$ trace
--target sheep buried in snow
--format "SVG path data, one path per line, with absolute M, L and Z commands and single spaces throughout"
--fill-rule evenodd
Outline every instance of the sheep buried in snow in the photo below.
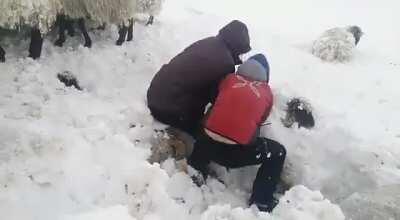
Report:
M 292 127 L 293 123 L 297 123 L 298 127 L 303 127 L 309 129 L 313 128 L 315 124 L 314 116 L 313 116 L 311 104 L 306 100 L 303 98 L 296 98 L 298 97 L 290 99 L 287 103 L 287 106 L 285 118 L 282 118 L 281 121 L 284 126 L 288 128 Z
M 349 26 L 347 27 L 330 29 L 326 31 L 313 43 L 312 50 L 312 54 L 316 56 L 325 61 L 331 62 L 335 61 L 342 62 L 348 61 L 351 57 L 354 48 L 355 48 L 363 34 L 360 27 L 356 26 Z

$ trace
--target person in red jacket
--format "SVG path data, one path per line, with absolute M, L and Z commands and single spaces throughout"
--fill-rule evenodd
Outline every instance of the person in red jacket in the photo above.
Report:
M 205 179 L 208 174 L 208 164 L 212 161 L 229 168 L 237 168 L 245 166 L 261 164 L 254 182 L 252 194 L 250 200 L 250 204 L 255 204 L 262 211 L 266 211 L 270 212 L 276 206 L 277 202 L 273 195 L 280 177 L 286 155 L 286 149 L 279 143 L 270 139 L 258 137 L 260 128 L 270 113 L 273 105 L 273 97 L 272 92 L 268 84 L 269 80 L 269 65 L 265 56 L 261 54 L 257 54 L 238 67 L 237 72 L 228 75 L 220 82 L 218 95 L 214 104 L 204 120 L 203 126 L 196 139 L 193 152 L 188 161 L 189 165 L 201 172 Z

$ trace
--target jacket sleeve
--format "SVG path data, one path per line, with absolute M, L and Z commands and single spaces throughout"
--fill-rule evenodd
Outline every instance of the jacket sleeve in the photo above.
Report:
M 229 74 L 226 76 L 221 80 L 220 81 L 218 85 L 212 88 L 211 89 L 211 95 L 210 99 L 212 104 L 214 104 L 217 98 L 220 91 L 224 88 L 225 88 L 226 83 L 227 85 L 228 77 L 232 75 L 230 74 Z M 232 74 L 234 74 L 233 72 Z
M 261 120 L 261 124 L 265 122 L 270 114 L 272 107 L 272 105 L 268 107 L 265 112 Z
M 271 95 L 271 99 L 266 108 L 264 114 L 261 119 L 261 123 L 260 121 L 261 124 L 265 122 L 270 114 L 273 106 L 273 102 L 274 102 L 272 94 Z
M 219 92 L 219 88 L 216 86 L 215 86 L 211 88 L 210 91 L 210 103 L 213 105 L 215 102 L 217 98 Z

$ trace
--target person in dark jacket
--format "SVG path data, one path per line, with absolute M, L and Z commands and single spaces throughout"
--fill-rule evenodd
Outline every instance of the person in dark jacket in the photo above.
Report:
M 259 129 L 270 113 L 273 103 L 273 96 L 270 88 L 268 84 L 269 76 L 269 65 L 264 55 L 260 54 L 252 57 L 239 67 L 236 74 L 229 74 L 221 83 L 219 89 L 219 93 L 215 103 L 207 115 L 202 128 L 196 139 L 194 146 L 194 150 L 188 161 L 189 165 L 201 172 L 205 179 L 208 174 L 208 164 L 212 161 L 229 168 L 237 168 L 245 166 L 261 164 L 254 182 L 252 194 L 250 200 L 250 204 L 255 204 L 262 211 L 266 211 L 270 212 L 276 206 L 277 201 L 273 196 L 282 171 L 286 153 L 285 148 L 279 143 L 270 139 L 258 137 Z
M 147 103 L 153 117 L 161 122 L 180 129 L 190 134 L 194 135 L 195 131 L 198 127 L 203 116 L 206 106 L 215 99 L 217 87 L 219 83 L 226 75 L 235 71 L 235 65 L 241 64 L 240 55 L 248 52 L 251 48 L 248 30 L 245 24 L 239 21 L 234 20 L 220 30 L 217 36 L 208 38 L 195 42 L 175 57 L 167 64 L 163 65 L 153 79 L 147 93 Z

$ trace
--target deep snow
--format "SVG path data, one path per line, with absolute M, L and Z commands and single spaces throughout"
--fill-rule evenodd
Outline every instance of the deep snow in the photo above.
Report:
M 183 219 L 344 219 L 344 215 L 358 219 L 399 219 L 400 169 L 400 116 L 400 89 L 397 85 L 400 72 L 400 30 L 396 22 L 400 17 L 395 13 L 400 4 L 393 0 L 375 1 L 347 0 L 327 1 L 268 1 L 254 0 L 252 4 L 243 1 L 227 0 L 213 1 L 169 0 L 153 27 L 136 26 L 134 42 L 118 47 L 114 46 L 117 31 L 115 26 L 103 32 L 96 32 L 92 50 L 79 46 L 80 38 L 69 38 L 64 48 L 54 48 L 51 36 L 46 39 L 42 57 L 38 62 L 24 57 L 26 43 L 4 47 L 9 52 L 6 63 L 0 65 L 0 214 L 7 219 L 60 219 L 64 220 L 89 219 Z M 211 178 L 203 188 L 196 187 L 187 175 L 177 170 L 171 159 L 159 166 L 146 163 L 154 130 L 163 126 L 153 121 L 145 105 L 146 90 L 153 75 L 159 67 L 192 42 L 217 33 L 218 29 L 235 17 L 244 21 L 249 25 L 253 50 L 248 56 L 257 52 L 266 52 L 271 64 L 271 85 L 275 94 L 275 106 L 269 121 L 273 124 L 263 130 L 263 134 L 279 141 L 287 147 L 288 153 L 285 179 L 295 186 L 282 197 L 279 205 L 272 214 L 258 213 L 254 207 L 248 208 L 246 204 L 256 170 L 255 166 L 228 172 L 220 167 L 218 171 L 226 186 Z M 311 42 L 327 28 L 357 24 L 365 33 L 354 53 L 352 60 L 346 63 L 325 63 L 310 54 Z M 305 97 L 313 105 L 317 126 L 312 130 L 286 128 L 280 123 L 286 101 L 293 96 Z M 64 87 L 57 79 L 57 73 L 69 70 L 77 76 L 84 91 Z

